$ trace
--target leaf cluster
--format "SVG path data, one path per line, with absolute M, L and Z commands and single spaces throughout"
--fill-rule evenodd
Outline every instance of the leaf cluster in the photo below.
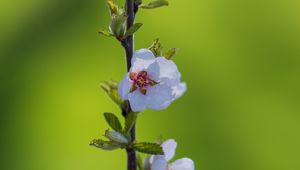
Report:
M 104 113 L 104 115 L 105 119 L 108 124 L 114 131 L 106 130 L 104 136 L 107 140 L 99 139 L 95 139 L 91 141 L 90 145 L 101 149 L 109 151 L 117 149 L 123 149 L 127 147 L 129 147 L 139 152 L 149 154 L 163 154 L 163 152 L 162 148 L 159 144 L 155 143 L 147 142 L 138 142 L 132 141 L 130 134 L 130 132 L 132 128 L 136 121 L 138 113 L 132 112 L 130 112 L 128 116 L 127 116 L 124 124 L 124 128 L 116 115 L 112 113 Z

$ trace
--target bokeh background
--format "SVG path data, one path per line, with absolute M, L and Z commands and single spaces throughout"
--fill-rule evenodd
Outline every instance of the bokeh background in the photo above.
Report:
M 170 0 L 170 6 L 153 10 L 140 10 L 136 20 L 145 24 L 136 35 L 136 49 L 149 46 L 155 38 L 159 37 L 166 48 L 175 47 L 179 48 L 179 52 L 174 59 L 188 85 L 188 92 L 165 111 L 155 111 L 148 110 L 141 114 L 138 121 L 137 132 L 139 141 L 153 141 L 159 136 L 176 139 L 179 143 L 176 158 L 189 157 L 195 161 L 196 170 L 300 170 L 300 34 L 300 1 L 292 0 L 188 0 Z M 125 169 L 126 160 L 124 151 L 105 152 L 89 146 L 90 139 L 101 137 L 104 130 L 108 128 L 101 113 L 109 111 L 119 114 L 119 110 L 99 88 L 99 83 L 103 80 L 120 80 L 125 72 L 125 62 L 123 49 L 116 40 L 99 36 L 96 31 L 109 25 L 109 14 L 104 0 L 2 0 L 0 4 L 0 92 L 1 96 L 0 119 L 1 138 L 0 143 L 0 170 L 117 170 Z

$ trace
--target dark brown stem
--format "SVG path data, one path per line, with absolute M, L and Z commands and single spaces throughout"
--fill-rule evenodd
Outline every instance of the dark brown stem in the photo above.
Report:
M 126 55 L 127 71 L 128 73 L 131 67 L 131 60 L 133 55 L 134 47 L 134 38 L 132 35 L 125 38 L 125 39 L 121 41 L 121 43 L 125 50 Z M 135 15 L 138 10 L 138 4 L 135 4 L 135 0 L 126 0 L 126 14 L 128 18 L 127 21 L 127 28 L 130 28 L 134 23 Z M 127 170 L 137 170 L 137 166 L 136 153 L 131 147 L 126 147 L 127 157 Z M 133 142 L 135 142 L 136 138 L 136 128 L 135 123 L 132 128 L 130 133 L 132 141 Z M 123 116 L 126 118 L 128 114 L 132 111 L 128 103 L 128 107 L 127 109 L 123 109 L 122 112 Z

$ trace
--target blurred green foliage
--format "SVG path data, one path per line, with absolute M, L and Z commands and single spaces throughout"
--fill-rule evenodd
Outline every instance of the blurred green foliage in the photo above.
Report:
M 149 47 L 154 39 L 159 37 L 165 48 L 175 47 L 179 49 L 174 59 L 182 73 L 183 78 L 188 84 L 188 92 L 165 111 L 152 111 L 148 110 L 140 115 L 137 126 L 137 133 L 139 141 L 152 141 L 162 134 L 164 138 L 175 138 L 179 144 L 176 158 L 187 156 L 195 160 L 196 170 L 300 170 L 300 114 L 300 1 L 290 0 L 209 0 L 192 0 L 188 1 L 170 0 L 170 6 L 153 10 L 140 10 L 136 20 L 144 24 L 135 36 L 136 48 Z M 109 79 L 121 80 L 125 72 L 124 53 L 119 43 L 114 39 L 99 36 L 97 32 L 100 28 L 107 28 L 109 24 L 109 12 L 103 0 L 2 0 L 0 8 L 0 82 L 1 110 L 0 129 L 1 135 L 0 146 L 1 150 L 0 169 L 15 170 L 108 170 L 125 169 L 126 158 L 123 150 L 112 152 L 105 152 L 89 146 L 90 139 L 99 137 L 107 127 L 102 112 L 119 113 L 119 109 L 100 88 L 100 81 Z

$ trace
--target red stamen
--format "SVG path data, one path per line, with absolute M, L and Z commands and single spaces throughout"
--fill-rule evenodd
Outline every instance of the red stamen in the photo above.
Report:
M 142 71 L 140 72 L 130 72 L 129 75 L 130 78 L 133 82 L 132 86 L 130 90 L 130 92 L 132 92 L 138 89 L 139 89 L 141 93 L 145 95 L 147 91 L 147 87 L 149 86 L 153 86 L 157 84 L 159 84 L 158 83 L 148 77 L 148 73 L 146 71 Z

